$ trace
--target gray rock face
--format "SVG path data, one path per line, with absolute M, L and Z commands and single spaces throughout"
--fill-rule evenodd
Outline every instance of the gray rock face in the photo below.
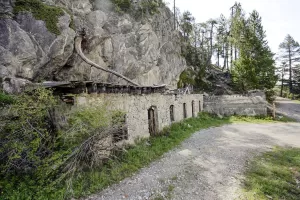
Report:
M 53 74 L 68 61 L 69 57 L 73 54 L 75 31 L 68 27 L 71 20 L 70 16 L 66 13 L 64 16 L 60 17 L 58 27 L 60 28 L 61 34 L 58 36 L 48 31 L 43 21 L 34 19 L 31 13 L 22 13 L 14 17 L 14 20 L 8 18 L 0 19 L 0 78 L 4 79 L 7 78 L 13 79 L 17 77 L 24 80 L 33 81 L 44 79 L 53 79 L 54 75 Z
M 85 42 L 82 46 L 84 54 L 93 61 L 103 67 L 112 69 L 130 78 L 142 85 L 166 84 L 172 88 L 176 86 L 180 74 L 186 67 L 185 60 L 181 57 L 180 36 L 178 32 L 172 30 L 173 25 L 172 14 L 168 8 L 161 8 L 159 13 L 147 19 L 135 19 L 127 14 L 119 14 L 112 11 L 113 6 L 109 0 L 98 0 L 91 4 L 89 0 L 76 0 L 72 1 L 62 0 L 45 0 L 44 2 L 50 5 L 57 5 L 70 11 L 73 15 L 74 22 L 77 32 L 84 27 L 87 33 Z M 58 26 L 61 34 L 57 36 L 46 29 L 45 22 L 36 19 L 29 13 L 21 13 L 11 19 L 0 18 L 0 80 L 5 78 L 31 81 L 50 80 L 66 81 L 71 80 L 88 80 L 119 83 L 125 83 L 113 76 L 90 66 L 81 59 L 74 50 L 75 31 L 70 28 L 71 18 L 68 13 L 59 18 Z M 5 11 L 0 10 L 3 13 L 11 12 L 13 3 L 9 1 L 5 6 Z
M 15 0 L 0 0 L 0 16 L 3 15 L 11 15 L 12 13 L 13 8 Z

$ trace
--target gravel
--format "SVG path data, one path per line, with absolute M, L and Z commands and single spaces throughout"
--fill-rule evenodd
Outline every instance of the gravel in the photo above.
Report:
M 299 122 L 300 122 L 300 103 L 298 102 L 292 101 L 288 99 L 278 97 L 275 102 L 276 104 L 276 108 L 279 112 L 284 114 L 285 115 L 295 119 Z
M 194 134 L 192 137 L 183 142 L 181 146 L 165 154 L 163 158 L 142 169 L 135 175 L 122 181 L 118 184 L 114 185 L 98 194 L 85 198 L 88 200 L 119 200 L 123 199 L 136 200 L 157 200 L 162 199 L 187 200 L 198 200 L 239 199 L 243 177 L 243 173 L 249 160 L 259 153 L 270 150 L 274 145 L 300 147 L 300 124 L 296 123 L 273 123 L 271 124 L 234 124 L 221 127 L 204 130 Z

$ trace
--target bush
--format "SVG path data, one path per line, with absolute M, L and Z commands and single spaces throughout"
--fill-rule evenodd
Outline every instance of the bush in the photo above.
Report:
M 36 168 L 40 164 L 42 159 L 46 157 L 49 152 L 50 144 L 54 136 L 50 126 L 49 125 L 49 110 L 57 103 L 53 97 L 51 91 L 43 89 L 38 89 L 29 95 L 25 93 L 17 97 L 16 98 L 14 103 L 9 107 L 9 112 L 3 120 L 7 120 L 4 126 L 0 131 L 1 144 L 0 147 L 0 155 L 1 161 L 0 168 L 2 172 L 11 173 L 29 172 Z
M 73 187 L 72 183 L 74 176 L 79 174 L 87 169 L 90 170 L 101 167 L 108 159 L 113 151 L 118 151 L 117 147 L 114 143 L 114 134 L 118 132 L 124 125 L 125 121 L 125 114 L 119 111 L 110 111 L 106 109 L 106 105 L 90 107 L 76 107 L 61 109 L 65 106 L 60 105 L 50 90 L 39 88 L 34 91 L 29 92 L 16 96 L 12 104 L 1 110 L 0 129 L 0 190 L 6 191 L 4 195 L 10 199 L 31 199 L 35 196 L 51 199 L 57 198 L 64 199 L 64 196 L 71 192 Z
M 266 100 L 270 103 L 273 103 L 274 102 L 276 98 L 276 94 L 275 90 L 271 89 L 265 91 L 266 96 Z
M 13 96 L 9 95 L 6 94 L 0 91 L 0 107 L 4 107 L 5 106 L 13 103 L 14 101 L 14 100 Z

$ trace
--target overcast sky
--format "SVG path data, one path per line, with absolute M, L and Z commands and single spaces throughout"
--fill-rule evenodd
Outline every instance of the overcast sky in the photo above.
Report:
M 263 25 L 267 35 L 267 39 L 271 48 L 274 53 L 277 53 L 279 44 L 283 41 L 286 35 L 289 34 L 296 40 L 300 43 L 300 27 L 299 23 L 300 15 L 300 0 L 239 0 L 242 6 L 246 13 L 249 13 L 254 10 L 254 9 L 258 11 L 262 18 Z M 234 4 L 236 0 L 176 0 L 177 6 L 182 12 L 187 10 L 191 12 L 198 22 L 204 22 L 211 18 L 218 18 L 222 12 L 226 17 L 230 15 L 230 7 Z M 173 0 L 166 0 L 164 1 L 169 2 L 169 6 L 173 8 Z

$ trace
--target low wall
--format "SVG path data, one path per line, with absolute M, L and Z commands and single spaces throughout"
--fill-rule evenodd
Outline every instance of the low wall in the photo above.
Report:
M 237 115 L 248 116 L 256 116 L 261 115 L 266 116 L 267 114 L 267 103 L 263 96 L 255 96 L 249 95 L 251 96 L 231 95 L 223 95 L 221 96 L 205 96 L 204 99 L 204 111 L 210 113 L 225 116 Z
M 184 119 L 186 114 L 186 118 L 197 116 L 198 112 L 203 111 L 203 95 L 198 94 L 190 95 L 173 95 L 155 94 L 141 95 L 119 94 L 92 94 L 88 95 L 83 95 L 76 97 L 75 101 L 75 105 L 86 105 L 90 106 L 99 105 L 109 102 L 109 109 L 120 110 L 128 114 L 126 116 L 126 121 L 128 129 L 128 142 L 133 143 L 135 138 L 142 137 L 150 137 L 149 124 L 149 109 L 155 108 L 156 112 L 156 127 L 158 131 L 162 130 L 165 126 L 170 126 L 172 122 L 178 122 Z M 171 118 L 171 105 L 173 111 L 173 115 Z M 184 114 L 184 107 L 186 108 L 186 112 Z M 191 105 L 193 101 L 194 106 Z

